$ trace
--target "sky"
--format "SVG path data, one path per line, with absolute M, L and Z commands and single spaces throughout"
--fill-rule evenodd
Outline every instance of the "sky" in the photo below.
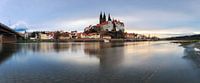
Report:
M 85 27 L 90 25 L 94 25 L 98 23 L 99 15 L 100 12 L 104 12 L 107 14 L 111 13 L 111 17 L 120 20 L 125 23 L 125 28 L 127 32 L 133 32 L 143 34 L 151 34 L 164 37 L 181 35 L 185 35 L 196 34 L 200 33 L 200 0 L 1 0 L 0 5 L 0 22 L 5 24 L 9 26 L 14 29 L 17 28 L 21 28 L 26 27 L 30 31 L 35 31 L 39 30 L 44 31 L 52 31 L 59 30 L 70 31 L 74 30 L 83 31 Z

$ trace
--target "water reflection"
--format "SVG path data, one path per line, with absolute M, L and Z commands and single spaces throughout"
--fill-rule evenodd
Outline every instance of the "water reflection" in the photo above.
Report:
M 18 51 L 17 46 L 12 44 L 13 45 L 9 44 L 2 44 L 4 45 L 0 44 L 0 64 L 1 64 L 8 59 L 15 53 Z
M 187 59 L 191 61 L 198 67 L 200 67 L 200 49 L 199 51 L 200 47 L 200 43 L 194 43 L 190 44 L 182 47 L 186 48 L 184 50 L 184 54 L 183 58 Z
M 99 63 L 100 67 L 101 68 L 105 70 L 109 70 L 116 69 L 116 67 L 118 67 L 123 60 L 124 56 L 124 46 L 127 44 L 121 43 L 101 43 L 95 42 L 97 43 L 40 43 L 22 44 L 9 44 L 0 46 L 1 47 L 0 54 L 1 55 L 0 58 L 1 62 L 5 61 L 5 60 L 13 55 L 15 54 L 13 53 L 19 52 L 25 55 L 21 55 L 19 56 L 30 55 L 30 52 L 37 53 L 41 53 L 64 52 L 68 51 L 71 52 L 76 52 L 74 53 L 80 52 L 80 49 L 83 49 L 84 53 L 89 56 L 91 57 L 95 57 L 99 59 Z
M 104 70 L 110 70 L 117 69 L 118 65 L 120 65 L 122 63 L 124 56 L 124 48 L 125 44 L 123 43 L 94 43 L 92 44 L 85 44 L 84 48 L 84 52 L 90 56 L 94 56 L 98 58 L 100 62 L 100 68 Z
M 48 52 L 57 52 L 66 51 L 71 47 L 69 45 L 71 44 L 66 44 L 52 43 L 34 43 L 32 44 L 19 44 L 19 47 L 20 45 L 23 50 L 27 50 L 35 52 L 45 52 L 43 53 Z
M 168 42 L 147 42 L 113 43 L 104 43 L 92 42 L 88 43 L 70 42 L 68 43 L 30 43 L 28 44 L 24 43 L 20 44 L 16 44 L 0 45 L 0 83 L 108 83 L 142 83 L 146 82 L 153 83 L 160 83 L 164 81 L 164 83 L 190 83 L 188 82 L 196 83 L 200 82 L 199 78 L 200 74 L 200 70 L 195 70 L 191 67 L 194 63 L 198 65 L 200 62 L 200 52 L 195 50 L 194 48 L 188 48 L 188 47 L 184 49 L 176 44 L 172 44 Z M 190 61 L 195 62 L 190 64 Z
M 29 53 L 29 51 L 34 51 L 32 52 L 38 53 L 38 52 L 42 53 L 63 52 L 70 52 L 75 53 L 80 52 L 80 54 L 82 49 L 84 53 L 84 54 L 89 56 L 91 57 L 95 57 L 99 59 L 100 68 L 107 70 L 110 69 L 114 69 L 123 61 L 124 53 L 124 46 L 127 44 L 121 43 L 101 43 L 97 42 L 91 43 L 76 43 L 70 42 L 72 43 L 41 43 L 29 44 L 23 45 L 25 44 L 18 45 L 22 48 L 20 52 Z M 26 55 L 28 55 L 27 53 Z

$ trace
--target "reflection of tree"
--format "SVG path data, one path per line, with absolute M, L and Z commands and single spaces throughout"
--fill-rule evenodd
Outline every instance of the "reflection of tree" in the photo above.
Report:
M 69 49 L 69 47 L 70 49 L 69 44 L 64 44 L 54 43 L 53 46 L 54 50 L 57 52 L 65 51 Z
M 124 54 L 124 47 L 123 49 L 124 43 L 93 43 L 91 44 L 85 44 L 85 47 L 84 52 L 89 55 L 92 56 L 97 56 L 95 57 L 99 58 L 100 62 L 100 65 L 101 69 L 111 70 L 115 68 L 122 62 Z
M 16 52 L 18 51 L 16 50 L 18 50 L 16 45 L 12 44 L 2 44 L 0 47 L 1 47 L 0 52 L 0 64 L 1 64 L 8 59 Z
M 71 50 L 72 52 L 76 52 L 81 49 L 80 48 L 81 45 L 77 43 L 73 43 L 69 44 L 71 45 Z
M 185 46 L 183 47 L 185 47 L 184 52 L 184 57 L 183 58 L 193 61 L 199 68 L 200 66 L 200 51 L 194 49 L 200 49 L 199 45 L 200 45 L 199 43 L 195 43 Z

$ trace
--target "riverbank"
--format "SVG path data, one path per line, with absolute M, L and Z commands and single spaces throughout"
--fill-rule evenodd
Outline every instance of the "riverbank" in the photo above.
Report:
M 29 43 L 44 42 L 105 42 L 105 40 L 107 40 L 109 42 L 130 42 L 145 41 L 159 41 L 157 40 L 143 39 L 69 39 L 67 40 L 19 40 L 18 43 Z
M 200 40 L 172 40 L 171 44 L 172 43 L 180 43 L 182 45 L 180 46 L 185 46 L 195 43 L 200 42 Z

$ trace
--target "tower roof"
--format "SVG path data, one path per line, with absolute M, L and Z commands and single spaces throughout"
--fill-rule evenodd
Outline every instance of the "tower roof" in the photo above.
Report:
M 103 19 L 104 18 L 106 18 L 106 15 L 104 11 Z
M 100 17 L 102 17 L 102 12 L 100 12 Z
M 106 15 L 104 11 L 103 20 L 106 21 L 107 17 L 106 19 Z
M 112 21 L 110 14 L 108 16 L 108 21 Z

